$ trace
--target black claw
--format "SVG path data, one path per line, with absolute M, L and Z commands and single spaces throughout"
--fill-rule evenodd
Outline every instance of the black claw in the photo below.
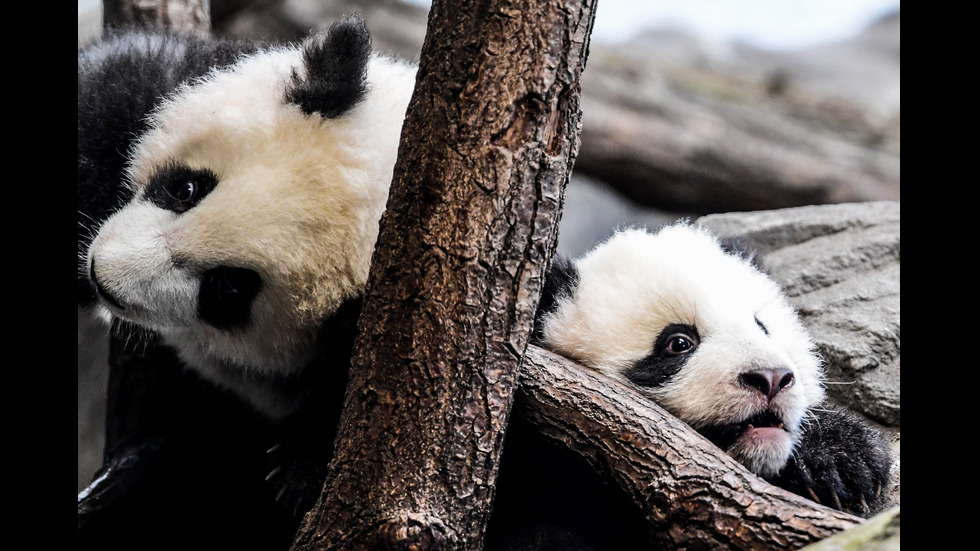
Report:
M 266 475 L 265 480 L 266 482 L 270 481 L 273 477 L 277 475 L 281 468 L 281 466 L 277 466 L 273 469 Z

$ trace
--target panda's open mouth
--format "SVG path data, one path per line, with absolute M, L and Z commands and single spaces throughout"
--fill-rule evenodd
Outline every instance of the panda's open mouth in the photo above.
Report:
M 749 429 L 772 428 L 786 430 L 784 422 L 778 414 L 771 410 L 765 410 L 738 422 L 704 427 L 698 431 L 710 441 L 719 447 L 726 450 L 731 446 Z

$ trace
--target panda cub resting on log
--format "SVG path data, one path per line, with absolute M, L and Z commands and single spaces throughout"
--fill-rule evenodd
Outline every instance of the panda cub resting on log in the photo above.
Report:
M 79 494 L 79 539 L 81 546 L 166 549 L 203 546 L 271 548 L 288 546 L 297 523 L 321 487 L 342 402 L 359 306 L 396 158 L 402 123 L 414 87 L 416 66 L 374 51 L 364 22 L 352 16 L 293 45 L 201 39 L 142 30 L 112 32 L 78 52 L 78 304 L 109 324 L 115 337 L 110 355 L 126 391 L 110 390 L 104 463 L 91 485 Z
M 554 260 L 538 310 L 534 338 L 542 346 L 634 387 L 690 426 L 758 476 L 782 488 L 828 506 L 866 516 L 882 505 L 889 479 L 891 457 L 885 437 L 852 414 L 820 404 L 824 397 L 821 362 L 800 319 L 777 283 L 766 274 L 754 254 L 734 242 L 722 243 L 703 228 L 680 222 L 653 233 L 639 229 L 622 230 L 575 262 L 559 257 Z
M 553 259 L 537 310 L 532 342 L 636 389 L 701 434 L 756 475 L 781 488 L 836 509 L 867 517 L 885 507 L 892 458 L 885 437 L 857 416 L 823 404 L 822 366 L 809 335 L 778 284 L 764 272 L 755 254 L 733 240 L 721 241 L 699 226 L 680 221 L 654 232 L 636 228 L 620 231 L 574 261 L 559 255 Z M 511 417 L 501 461 L 495 509 L 488 526 L 487 548 L 512 550 L 571 549 L 581 550 L 657 548 L 672 527 L 651 526 L 621 489 L 597 476 L 592 466 L 581 457 L 540 435 L 529 423 L 516 414 Z

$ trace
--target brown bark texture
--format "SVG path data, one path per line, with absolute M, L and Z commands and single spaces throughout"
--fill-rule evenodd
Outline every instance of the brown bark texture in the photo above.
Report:
M 681 421 L 625 385 L 581 367 L 564 358 L 532 345 L 526 352 L 514 414 L 525 416 L 543 433 L 586 457 L 597 470 L 626 490 L 657 532 L 658 549 L 706 549 L 775 550 L 796 549 L 862 523 L 862 519 L 815 503 L 774 486 L 757 477 Z
M 156 28 L 165 28 L 179 33 L 208 36 L 211 30 L 210 0 L 103 0 L 103 28 L 135 26 L 149 29 Z
M 372 266 L 336 450 L 322 496 L 299 530 L 292 549 L 480 549 L 488 518 L 502 442 L 545 271 L 555 248 L 564 191 L 579 145 L 579 77 L 584 67 L 595 1 L 522 0 L 473 3 L 436 0 L 432 6 L 415 90 L 403 129 L 400 152 Z

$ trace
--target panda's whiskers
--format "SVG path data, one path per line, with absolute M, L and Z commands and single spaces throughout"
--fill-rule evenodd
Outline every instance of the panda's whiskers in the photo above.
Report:
M 94 239 L 97 234 L 99 229 L 104 221 L 97 220 L 89 214 L 79 210 L 77 212 L 79 216 L 83 217 L 82 223 L 79 229 L 81 237 L 79 241 L 83 238 L 90 242 Z M 78 256 L 82 256 L 85 252 L 80 251 Z
M 108 332 L 111 336 L 121 340 L 127 349 L 133 350 L 141 354 L 145 353 L 156 340 L 156 336 L 154 332 L 144 327 L 115 318 L 112 319 Z
M 78 241 L 79 245 L 83 243 L 89 243 L 93 242 L 105 220 L 100 220 L 95 218 L 91 215 L 80 210 L 76 211 L 83 219 L 79 229 L 79 236 Z M 88 247 L 83 247 L 79 246 L 77 251 L 79 273 L 87 272 L 88 252 Z
M 77 214 L 83 217 L 93 224 L 93 226 L 97 226 L 101 223 L 91 215 L 81 210 L 77 210 Z M 92 232 L 90 236 L 94 236 L 94 229 L 87 226 L 85 226 L 85 230 Z
M 800 422 L 800 432 L 805 432 L 810 428 L 811 424 L 815 424 L 819 427 L 819 417 L 815 415 L 815 411 L 825 411 L 827 410 L 814 407 L 811 407 L 806 410 Z

